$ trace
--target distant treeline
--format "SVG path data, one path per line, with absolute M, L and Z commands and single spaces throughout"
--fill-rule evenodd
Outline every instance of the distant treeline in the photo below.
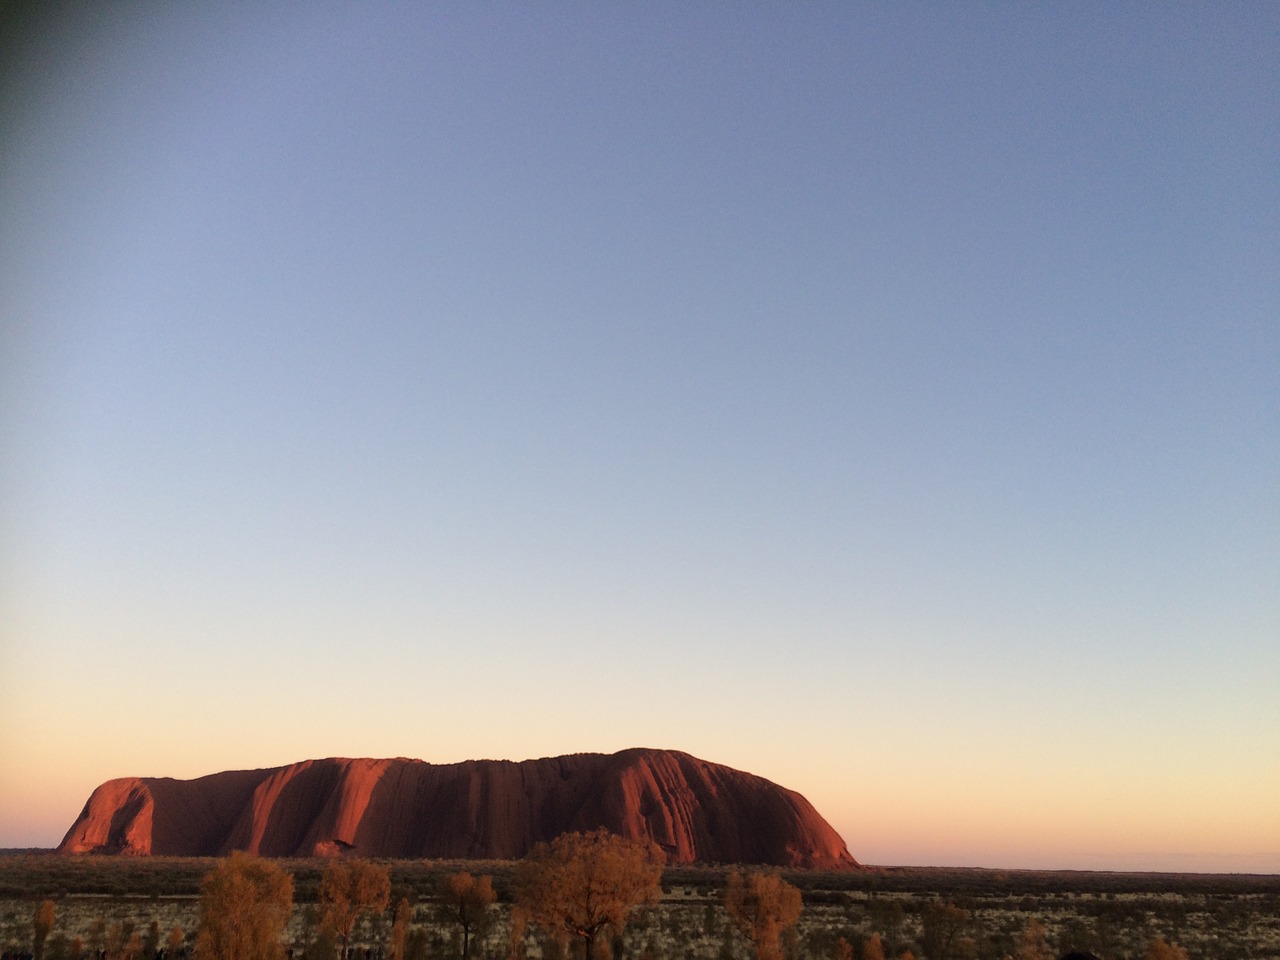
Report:
M 855 870 L 829 871 L 782 870 L 781 875 L 803 892 L 807 904 L 836 904 L 881 893 L 939 896 L 950 899 L 1090 894 L 1095 896 L 1160 894 L 1280 897 L 1280 875 L 1135 873 L 1002 870 L 971 868 L 867 867 Z M 0 897 L 28 899 L 69 895 L 105 895 L 115 897 L 198 897 L 202 879 L 218 862 L 217 858 L 65 856 L 50 852 L 0 851 Z M 462 868 L 491 875 L 499 901 L 510 901 L 517 864 L 506 861 L 381 860 L 390 873 L 394 897 L 425 898 L 438 888 L 441 878 Z M 662 890 L 697 899 L 720 900 L 729 868 L 720 866 L 680 866 L 667 868 L 662 875 Z M 296 902 L 316 902 L 325 859 L 278 860 L 294 877 Z

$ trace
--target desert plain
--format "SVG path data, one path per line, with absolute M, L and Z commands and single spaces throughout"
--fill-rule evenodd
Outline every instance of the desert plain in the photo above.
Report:
M 869 866 L 844 871 L 784 870 L 778 872 L 802 891 L 804 907 L 798 925 L 784 943 L 790 959 L 838 958 L 843 938 L 859 960 L 870 937 L 879 936 L 885 957 L 911 956 L 925 960 L 998 960 L 1026 950 L 1025 933 L 1037 923 L 1043 930 L 1040 948 L 1055 957 L 1082 950 L 1106 960 L 1145 960 L 1154 941 L 1178 945 L 1194 960 L 1239 960 L 1280 957 L 1280 875 L 1126 873 Z M 45 957 L 52 960 L 77 938 L 88 945 L 94 929 L 122 925 L 144 933 L 154 925 L 162 939 L 177 927 L 190 943 L 198 920 L 200 882 L 216 862 L 213 858 L 118 857 L 71 857 L 42 852 L 12 852 L 0 857 L 0 948 L 12 955 L 30 951 L 33 912 L 46 898 L 55 904 L 55 922 Z M 663 873 L 661 901 L 634 912 L 614 956 L 680 960 L 731 960 L 750 957 L 750 947 L 733 926 L 722 904 L 727 867 L 693 866 L 670 867 Z M 463 870 L 492 876 L 498 896 L 491 925 L 472 949 L 472 957 L 507 958 L 510 954 L 509 922 L 515 864 L 504 861 L 385 860 L 392 882 L 391 908 L 403 898 L 411 903 L 424 959 L 459 956 L 454 931 L 439 915 L 433 899 L 443 876 Z M 313 929 L 323 859 L 277 860 L 295 879 L 294 909 L 286 940 L 294 958 L 304 957 Z M 391 926 L 390 911 L 363 922 L 357 936 L 358 957 L 382 957 Z M 559 957 L 558 945 L 531 933 L 522 944 L 529 957 Z

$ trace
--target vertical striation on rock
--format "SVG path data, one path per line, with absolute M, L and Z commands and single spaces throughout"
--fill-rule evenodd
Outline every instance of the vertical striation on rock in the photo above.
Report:
M 265 856 L 305 856 L 350 853 L 376 857 L 512 859 L 566 831 L 605 828 L 625 836 L 650 839 L 662 847 L 671 863 L 752 863 L 813 868 L 856 867 L 842 839 L 803 796 L 760 777 L 675 751 L 635 748 L 610 755 L 580 754 L 518 762 L 482 760 L 437 765 L 409 759 L 314 759 L 272 769 L 218 773 L 188 781 L 159 778 L 127 778 L 108 781 L 96 789 L 59 847 L 60 852 L 146 855 L 222 855 L 238 849 Z

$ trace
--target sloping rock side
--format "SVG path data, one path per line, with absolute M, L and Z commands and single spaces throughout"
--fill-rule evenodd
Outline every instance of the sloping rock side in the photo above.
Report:
M 670 863 L 744 863 L 824 869 L 857 866 L 841 838 L 802 795 L 757 776 L 671 750 L 633 749 L 610 755 L 580 754 L 518 762 L 481 760 L 439 765 L 411 759 L 314 759 L 279 768 L 218 773 L 196 779 L 123 778 L 99 785 L 58 848 L 63 853 L 214 856 L 241 849 L 263 856 L 308 856 L 346 853 L 374 857 L 512 859 L 566 831 L 606 828 L 624 836 L 651 839 L 664 849 Z

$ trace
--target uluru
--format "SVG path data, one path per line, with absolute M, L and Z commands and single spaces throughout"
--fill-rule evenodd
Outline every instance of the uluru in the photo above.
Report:
M 110 780 L 96 788 L 57 850 L 64 853 L 187 856 L 218 856 L 239 849 L 262 856 L 291 857 L 344 854 L 396 858 L 513 859 L 564 832 L 602 827 L 627 837 L 650 839 L 664 849 L 669 863 L 738 863 L 826 869 L 858 866 L 842 839 L 802 795 L 755 775 L 675 751 L 637 748 L 610 754 L 587 753 L 521 761 L 477 760 L 442 765 L 411 759 L 321 759 L 265 769 L 221 772 L 190 780 L 134 777 Z

